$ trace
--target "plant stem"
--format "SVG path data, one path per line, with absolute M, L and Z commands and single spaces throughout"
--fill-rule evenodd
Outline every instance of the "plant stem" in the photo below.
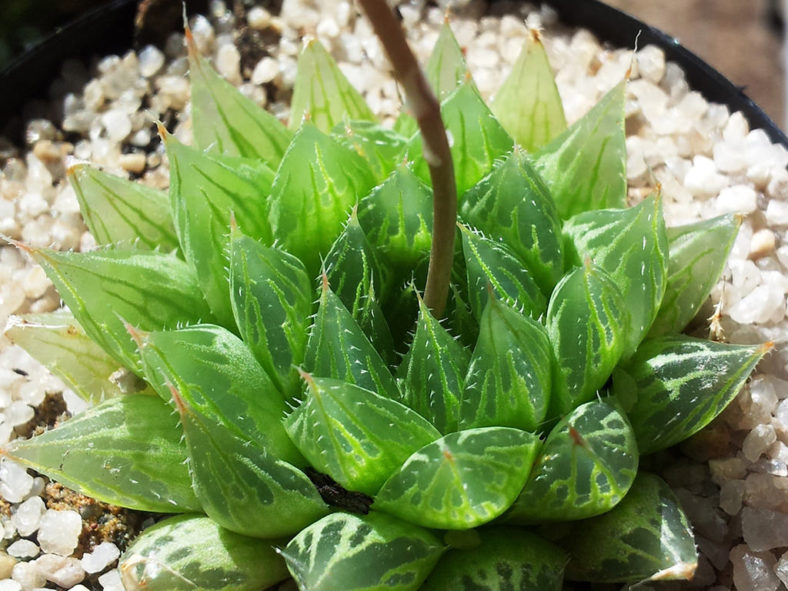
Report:
M 440 114 L 440 105 L 407 43 L 405 35 L 399 22 L 385 0 L 359 0 L 394 69 L 395 76 L 403 88 L 407 103 L 410 107 L 421 131 L 423 144 L 423 153 L 429 167 L 433 190 L 433 220 L 432 243 L 424 298 L 424 302 L 436 318 L 442 318 L 448 297 L 454 251 L 454 242 L 456 229 L 457 195 L 452 158 L 445 127 Z

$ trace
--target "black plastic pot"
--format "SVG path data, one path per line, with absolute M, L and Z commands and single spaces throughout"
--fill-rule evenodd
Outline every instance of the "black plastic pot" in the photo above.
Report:
M 133 25 L 136 0 L 109 0 L 58 31 L 15 60 L 0 72 L 0 129 L 18 135 L 19 128 L 8 127 L 29 99 L 45 96 L 50 81 L 58 72 L 63 61 L 69 58 L 79 58 L 124 51 L 132 46 L 134 31 Z M 772 141 L 788 146 L 788 137 L 743 91 L 698 57 L 683 47 L 672 37 L 620 11 L 595 0 L 544 0 L 556 10 L 564 23 L 589 29 L 601 39 L 619 47 L 633 47 L 639 33 L 639 46 L 653 44 L 662 48 L 668 60 L 676 62 L 685 71 L 690 86 L 704 95 L 707 100 L 727 105 L 731 111 L 742 111 L 752 127 L 764 129 Z

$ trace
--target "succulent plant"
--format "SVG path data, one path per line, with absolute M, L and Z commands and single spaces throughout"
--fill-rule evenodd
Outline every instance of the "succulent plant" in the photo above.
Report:
M 692 577 L 697 558 L 691 529 L 675 497 L 660 477 L 638 470 L 639 456 L 669 447 L 705 427 L 730 402 L 768 347 L 721 344 L 679 334 L 699 310 L 720 273 L 739 226 L 734 216 L 666 229 L 659 194 L 626 208 L 624 80 L 569 128 L 539 35 L 533 33 L 491 107 L 480 98 L 449 25 L 444 26 L 426 71 L 449 135 L 459 220 L 449 231 L 448 303 L 422 296 L 435 245 L 432 171 L 441 157 L 424 143 L 415 118 L 403 113 L 392 130 L 382 127 L 318 41 L 307 42 L 300 58 L 289 128 L 235 91 L 190 47 L 194 148 L 180 143 L 161 128 L 172 172 L 168 195 L 81 165 L 69 171 L 85 220 L 101 248 L 91 252 L 60 252 L 21 245 L 54 281 L 69 311 L 14 319 L 6 333 L 96 405 L 46 433 L 8 445 L 3 454 L 87 495 L 126 507 L 171 515 L 142 533 L 125 552 L 120 566 L 125 589 L 260 590 L 291 576 L 301 590 L 561 589 L 563 580 L 622 582 Z

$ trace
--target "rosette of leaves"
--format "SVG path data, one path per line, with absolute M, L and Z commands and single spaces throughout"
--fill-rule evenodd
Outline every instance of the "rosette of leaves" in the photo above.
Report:
M 260 590 L 291 575 L 301 590 L 561 589 L 563 579 L 620 582 L 692 577 L 697 558 L 691 529 L 673 493 L 657 476 L 638 472 L 638 457 L 676 444 L 705 426 L 730 402 L 769 346 L 736 346 L 681 335 L 716 281 L 739 226 L 733 216 L 666 229 L 659 194 L 626 208 L 624 113 L 625 80 L 614 88 L 584 117 L 568 128 L 541 41 L 533 34 L 491 106 L 485 104 L 466 69 L 461 50 L 446 24 L 426 70 L 452 139 L 459 217 L 450 296 L 444 319 L 436 318 L 420 296 L 432 241 L 432 187 L 419 130 L 407 114 L 391 129 L 383 128 L 319 42 L 309 42 L 301 53 L 289 128 L 239 94 L 190 48 L 195 147 L 183 145 L 162 130 L 172 172 L 168 195 L 81 165 L 69 172 L 86 221 L 101 247 L 89 253 L 61 252 L 21 245 L 55 283 L 69 311 L 16 318 L 5 333 L 56 372 L 93 407 L 46 433 L 8 445 L 3 454 L 78 491 L 120 506 L 178 516 L 165 518 L 134 541 L 120 560 L 126 589 Z

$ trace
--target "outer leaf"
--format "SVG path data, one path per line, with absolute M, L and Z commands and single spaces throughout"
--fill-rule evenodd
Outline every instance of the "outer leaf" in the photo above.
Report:
M 432 314 L 421 299 L 419 299 L 419 314 L 416 331 L 410 348 L 399 368 L 399 373 L 405 398 L 404 403 L 432 422 L 438 430 L 444 433 L 454 431 L 458 428 L 459 396 L 464 387 L 466 373 L 470 358 L 469 352 L 461 344 L 457 342 Z
M 445 554 L 422 586 L 419 591 L 558 591 L 562 589 L 563 573 L 568 557 L 561 549 L 543 538 L 519 528 L 491 527 L 478 530 L 479 545 L 468 548 L 453 548 Z
M 499 237 L 525 264 L 544 293 L 548 296 L 563 274 L 564 268 L 560 220 L 554 203 L 546 186 L 522 152 L 517 149 L 496 166 L 490 174 L 464 195 L 460 208 L 463 220 L 471 226 L 479 229 L 489 236 Z
M 401 394 L 385 362 L 364 334 L 359 325 L 324 280 L 318 312 L 308 340 L 304 363 L 305 368 L 316 376 L 334 378 L 354 384 L 388 398 L 399 399 Z
M 354 120 L 341 123 L 333 129 L 332 134 L 341 144 L 358 152 L 369 164 L 375 176 L 377 181 L 381 182 L 391 174 L 403 159 L 407 143 L 407 138 L 392 130 L 386 128 L 376 122 Z
M 178 248 L 178 242 L 173 225 L 167 195 L 156 189 L 109 174 L 87 165 L 79 164 L 68 169 L 68 178 L 76 194 L 84 220 L 98 244 L 123 244 L 143 249 L 171 251 Z
M 270 540 L 260 540 L 229 532 L 207 517 L 192 515 L 168 518 L 147 529 L 131 544 L 122 557 L 119 566 L 122 582 L 126 591 L 258 591 L 288 577 L 284 562 L 274 549 Z
M 285 404 L 281 394 L 275 387 L 243 342 L 227 330 L 213 325 L 197 325 L 187 328 L 171 331 L 149 333 L 140 337 L 140 348 L 147 379 L 163 399 L 175 405 L 172 388 L 176 389 L 180 397 L 197 412 L 212 418 L 238 437 L 253 441 L 274 457 L 301 466 L 303 460 L 287 436 L 281 424 L 281 418 L 285 412 Z
M 21 347 L 64 381 L 66 385 L 83 399 L 96 403 L 102 400 L 134 391 L 134 387 L 126 389 L 120 381 L 109 379 L 120 369 L 117 361 L 111 357 L 92 340 L 88 337 L 69 311 L 61 309 L 53 313 L 43 314 L 33 314 L 10 317 L 4 334 L 14 343 Z M 133 386 L 138 386 L 140 390 L 147 385 L 135 378 Z
M 431 232 L 433 218 L 431 189 L 425 184 L 405 165 L 400 165 L 386 180 L 359 203 L 358 211 L 359 221 L 369 239 L 387 260 L 399 270 L 405 270 L 409 273 L 429 256 L 432 241 Z
M 546 53 L 537 29 L 532 29 L 510 74 L 496 94 L 492 104 L 492 110 L 498 120 L 519 145 L 529 152 L 534 152 L 564 131 L 567 126 L 562 103 Z
M 548 521 L 569 521 L 591 517 L 608 511 L 623 499 L 636 477 L 638 465 L 638 450 L 632 429 L 625 417 L 612 407 L 602 402 L 591 402 L 580 406 L 565 417 L 552 429 L 537 459 L 526 486 L 507 515 L 509 521 L 524 525 Z
M 609 274 L 621 291 L 630 314 L 630 328 L 624 353 L 625 358 L 631 355 L 646 335 L 658 312 L 666 287 L 668 271 L 668 241 L 662 213 L 661 198 L 650 197 L 634 207 L 622 210 L 606 210 L 586 212 L 573 217 L 564 225 L 564 230 L 571 238 L 581 258 L 589 257 Z
M 291 105 L 290 127 L 296 129 L 300 127 L 304 118 L 308 119 L 322 132 L 327 133 L 344 120 L 375 120 L 374 115 L 360 94 L 350 83 L 338 67 L 334 60 L 317 39 L 310 39 L 305 44 L 298 61 L 298 68 Z
M 294 367 L 303 361 L 307 338 L 307 329 L 312 308 L 312 286 L 303 264 L 295 257 L 275 247 L 267 247 L 237 231 L 231 232 L 230 253 L 230 290 L 231 302 L 236 324 L 245 343 L 282 394 L 288 397 L 300 392 L 300 379 Z
M 137 346 L 126 331 L 124 321 L 144 330 L 157 330 L 176 327 L 178 324 L 211 319 L 211 314 L 202 296 L 193 271 L 187 264 L 171 255 L 164 255 L 148 251 L 95 251 L 83 253 L 62 252 L 46 249 L 31 249 L 30 254 L 43 268 L 57 289 L 60 296 L 88 335 L 119 363 L 141 375 Z
M 30 439 L 12 441 L 4 452 L 7 456 L 77 491 L 105 502 L 138 510 L 169 513 L 196 511 L 200 506 L 191 488 L 191 481 L 186 465 L 186 449 L 177 426 L 177 417 L 172 414 L 171 409 L 156 396 L 141 394 L 110 399 L 70 419 L 56 428 Z
M 451 433 L 415 452 L 382 486 L 375 499 L 375 508 L 405 520 L 432 528 L 449 529 L 467 529 L 484 524 L 499 516 L 512 504 L 524 485 L 532 466 L 540 442 L 536 436 L 521 430 L 504 427 L 488 427 Z
M 531 275 L 514 253 L 503 243 L 477 234 L 461 225 L 462 235 L 462 244 L 466 267 L 470 305 L 476 318 L 480 319 L 487 303 L 489 294 L 488 285 L 492 288 L 492 292 L 509 305 L 534 318 L 542 316 L 547 307 L 547 300 Z
M 732 401 L 763 355 L 773 347 L 772 343 L 756 346 L 729 345 L 682 336 L 672 336 L 645 341 L 633 358 L 615 370 L 613 384 L 614 392 L 627 412 L 635 432 L 641 453 L 645 454 L 657 451 L 675 444 L 694 434 L 709 423 Z
M 720 276 L 741 224 L 741 218 L 733 215 L 727 215 L 695 223 L 668 229 L 667 234 L 669 245 L 669 261 L 666 291 L 660 308 L 649 335 L 654 337 L 666 334 L 681 332 L 697 313 Z
M 375 185 L 375 178 L 365 160 L 355 152 L 344 147 L 330 137 L 321 133 L 312 123 L 305 123 L 299 130 L 289 148 L 277 172 L 272 189 L 269 218 L 275 238 L 290 252 L 302 260 L 311 276 L 316 275 L 320 264 L 320 256 L 326 254 L 341 231 L 353 206 Z
M 228 156 L 237 156 L 261 160 L 273 169 L 277 167 L 292 137 L 292 133 L 274 116 L 260 107 L 217 74 L 206 60 L 198 55 L 194 44 L 189 42 L 189 58 L 191 85 L 191 104 L 193 119 L 193 130 L 196 146 L 203 150 L 211 149 Z
M 447 19 L 442 26 L 437 40 L 425 70 L 426 78 L 436 95 L 439 101 L 442 101 L 467 79 L 469 73 L 462 50 L 455 38 Z
M 268 244 L 273 240 L 267 218 L 268 198 L 274 173 L 263 163 L 204 153 L 182 144 L 168 135 L 165 140 L 170 163 L 170 195 L 176 228 L 185 258 L 197 270 L 201 288 L 215 316 L 222 325 L 234 330 L 235 324 L 231 307 L 227 272 L 228 260 L 227 245 L 231 216 L 244 232 Z
M 458 195 L 462 195 L 488 173 L 496 160 L 512 149 L 513 141 L 491 113 L 472 81 L 467 81 L 445 99 L 441 107 L 441 114 L 448 132 L 452 139 L 450 146 L 454 167 Z M 423 152 L 421 135 L 417 134 L 411 139 L 407 156 L 415 162 L 414 172 L 425 182 L 430 183 L 429 168 Z
M 550 413 L 556 417 L 565 414 L 584 402 L 590 401 L 598 389 L 604 385 L 623 353 L 629 328 L 629 316 L 623 299 L 616 285 L 605 271 L 587 262 L 584 268 L 577 268 L 563 279 L 556 288 L 550 301 L 547 314 L 547 329 L 557 362 L 554 373 Z
M 280 460 L 258 445 L 248 440 L 242 440 L 232 434 L 220 423 L 195 411 L 183 399 L 175 398 L 188 447 L 194 491 L 207 515 L 220 525 L 237 533 L 263 538 L 270 538 L 291 535 L 328 513 L 328 508 L 323 502 L 315 487 L 305 474 L 290 464 Z
M 656 476 L 641 471 L 625 499 L 607 514 L 575 523 L 570 534 L 558 542 L 571 556 L 566 573 L 567 579 L 595 582 L 635 582 L 682 579 L 691 580 L 697 566 L 697 554 L 691 527 L 675 496 L 666 483 Z
M 412 453 L 440 436 L 439 432 L 425 419 L 404 405 L 353 385 L 329 378 L 314 377 L 304 374 L 309 387 L 307 399 L 285 420 L 285 428 L 299 449 L 315 468 L 328 474 L 347 489 L 374 495 L 382 484 Z
M 566 219 L 580 212 L 596 209 L 626 207 L 626 154 L 624 120 L 625 89 L 627 81 L 622 81 L 607 94 L 582 118 L 536 153 L 536 168 L 549 187 L 562 218 Z
M 416 591 L 437 561 L 444 549 L 438 539 L 425 529 L 402 522 L 386 515 L 373 512 L 365 516 L 337 513 L 327 516 L 299 533 L 282 552 L 289 568 L 299 588 L 314 591 Z
M 490 296 L 481 320 L 479 338 L 473 353 L 460 406 L 459 424 L 461 428 L 492 426 L 509 426 L 531 431 L 536 430 L 547 414 L 550 398 L 553 357 L 551 345 L 546 331 L 541 324 L 517 312 L 502 302 Z

